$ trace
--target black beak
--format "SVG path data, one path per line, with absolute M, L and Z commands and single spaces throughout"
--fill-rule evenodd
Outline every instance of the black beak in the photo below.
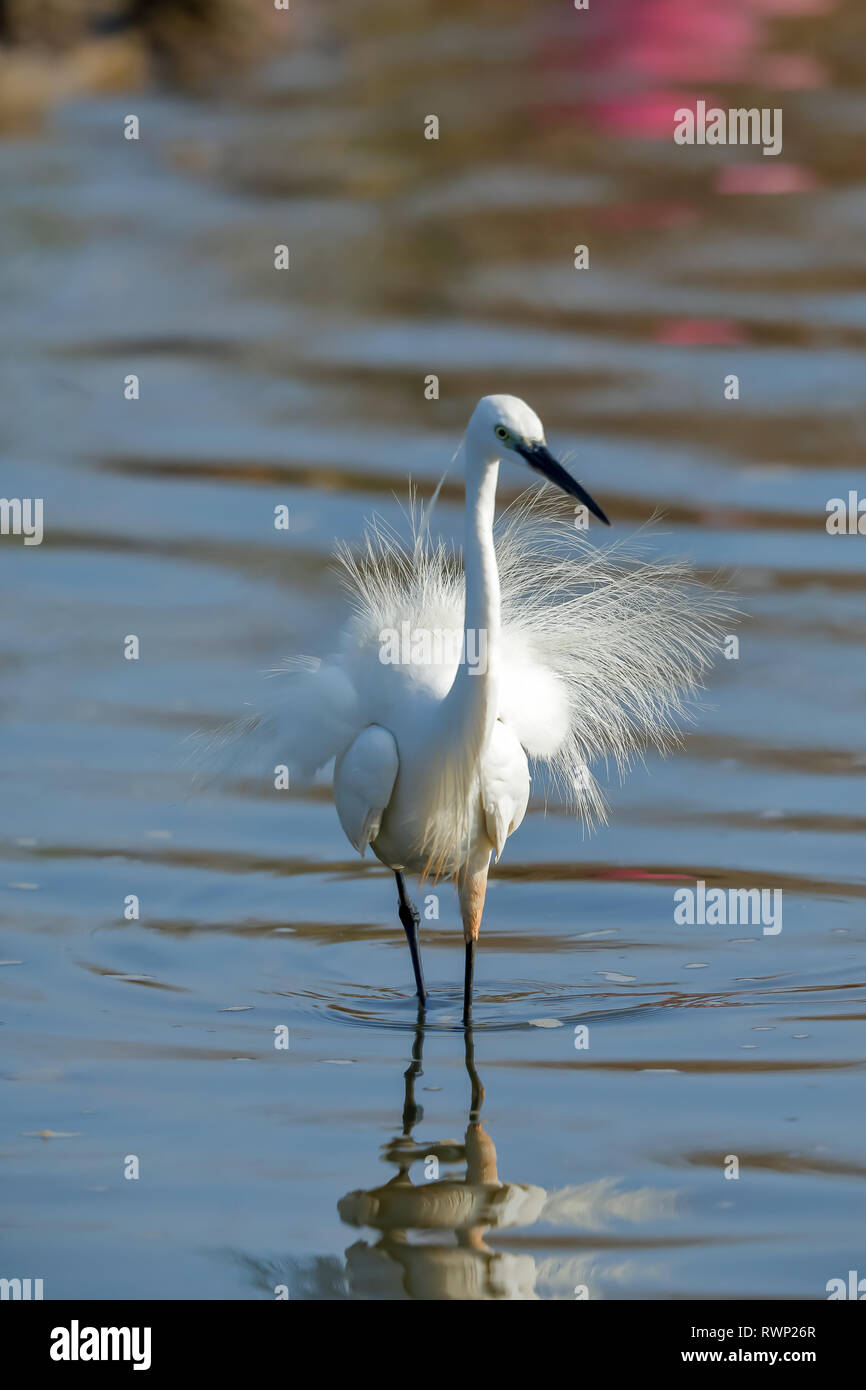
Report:
M 606 525 L 611 524 L 604 512 L 584 489 L 557 461 L 550 452 L 545 444 L 540 444 L 524 447 L 517 446 L 517 451 L 522 455 L 532 468 L 541 474 L 567 494 L 577 499 L 588 508 L 590 512 Z

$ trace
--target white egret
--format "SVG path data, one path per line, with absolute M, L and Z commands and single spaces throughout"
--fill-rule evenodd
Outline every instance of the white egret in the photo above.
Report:
M 714 650 L 723 603 L 676 563 L 633 562 L 613 549 L 599 550 L 538 491 L 509 509 L 494 541 L 494 507 L 499 467 L 502 460 L 535 470 L 607 525 L 603 511 L 550 453 L 538 415 L 513 395 L 483 397 L 471 417 L 461 449 L 465 470 L 465 540 L 463 561 L 421 525 L 410 546 L 374 522 L 361 555 L 339 554 L 355 608 L 335 656 L 293 671 L 288 696 L 292 730 L 288 752 L 294 770 L 309 774 L 334 759 L 334 800 L 345 835 L 362 856 L 368 847 L 396 876 L 399 918 L 406 933 L 420 1002 L 427 999 L 419 948 L 419 915 L 406 893 L 405 873 L 455 879 L 465 939 L 464 1025 L 471 1016 L 475 949 L 482 918 L 489 866 L 524 819 L 530 790 L 530 765 L 546 768 L 586 823 L 604 816 L 604 802 L 590 769 L 592 761 L 612 759 L 622 770 L 632 754 L 667 743 Z

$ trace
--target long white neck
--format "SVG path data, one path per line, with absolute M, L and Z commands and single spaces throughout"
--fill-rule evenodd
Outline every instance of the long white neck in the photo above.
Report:
M 467 440 L 466 452 L 465 539 L 464 543 L 465 593 L 463 656 L 452 686 L 441 707 L 443 728 L 452 750 L 460 749 L 460 756 L 473 766 L 486 744 L 497 716 L 500 649 L 500 588 L 493 538 L 493 528 L 499 460 L 483 460 L 472 451 Z

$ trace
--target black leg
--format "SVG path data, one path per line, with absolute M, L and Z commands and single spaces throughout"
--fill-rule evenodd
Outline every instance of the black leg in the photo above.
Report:
M 419 998 L 412 1052 L 412 1059 L 404 1075 L 403 1138 L 411 1137 L 413 1126 L 423 1119 L 423 1108 L 415 1099 L 415 1081 L 423 1075 L 424 1006 Z
M 471 1096 L 469 1118 L 470 1124 L 477 1124 L 479 1120 L 481 1107 L 484 1099 L 484 1089 L 475 1065 L 474 1036 L 470 1025 L 465 1032 L 465 1064 L 471 1083 Z
M 417 996 L 422 1005 L 426 1002 L 427 994 L 424 982 L 420 955 L 419 936 L 420 915 L 408 897 L 402 875 L 399 871 L 395 871 L 399 897 L 398 902 L 398 914 L 406 935 L 415 976 Z
M 473 986 L 475 943 L 472 939 L 466 942 L 465 953 L 464 994 L 463 1021 L 464 1028 L 471 1024 L 472 1014 Z

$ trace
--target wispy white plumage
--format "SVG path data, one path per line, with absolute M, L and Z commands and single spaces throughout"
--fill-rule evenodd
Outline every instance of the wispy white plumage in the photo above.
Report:
M 638 543 L 601 546 L 592 534 L 574 527 L 574 514 L 547 487 L 527 492 L 501 515 L 493 533 L 501 588 L 502 650 L 497 716 L 513 733 L 549 787 L 565 799 L 586 827 L 605 819 L 605 801 L 591 768 L 609 762 L 621 773 L 648 749 L 670 747 L 718 647 L 719 623 L 728 606 L 722 595 L 695 580 L 684 563 L 647 559 Z M 422 686 L 440 700 L 453 683 L 458 663 L 453 659 L 438 666 L 381 665 L 382 633 L 388 630 L 447 631 L 458 643 L 463 626 L 465 590 L 462 556 L 428 535 L 422 518 L 414 513 L 408 540 L 374 519 L 360 554 L 341 547 L 338 558 L 355 609 L 337 656 L 303 678 L 321 689 L 332 735 L 328 758 L 363 725 L 383 720 L 405 693 Z M 435 858 L 460 859 L 461 809 L 453 804 L 442 828 Z M 297 751 L 311 772 L 309 749 Z M 346 687 L 357 693 L 356 701 L 346 702 Z M 312 707 L 321 708 L 319 697 L 310 693 Z

